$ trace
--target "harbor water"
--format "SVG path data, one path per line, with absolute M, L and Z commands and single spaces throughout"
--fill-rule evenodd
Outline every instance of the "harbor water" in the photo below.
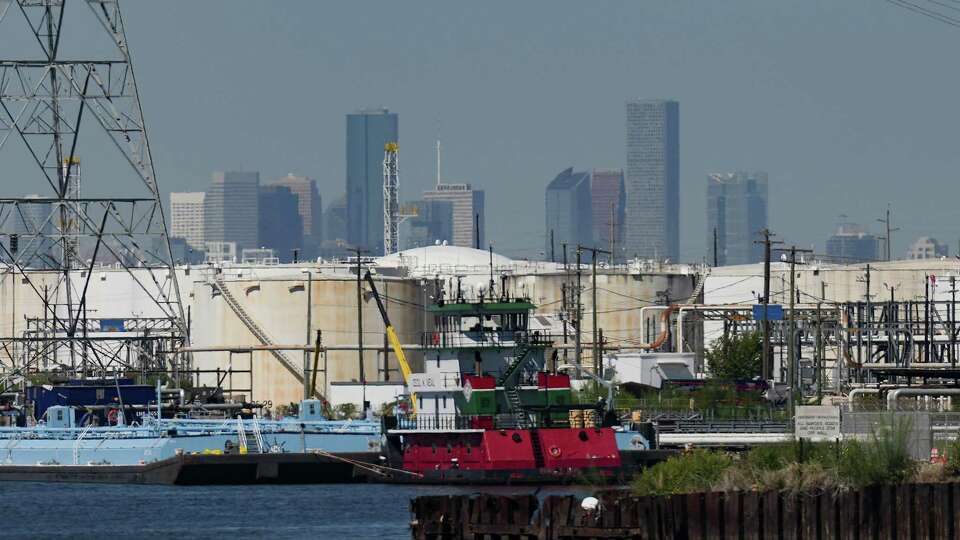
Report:
M 199 487 L 8 482 L 0 484 L 5 500 L 0 506 L 0 523 L 4 538 L 141 539 L 224 538 L 228 537 L 286 539 L 322 538 L 327 539 L 409 539 L 409 502 L 412 496 L 473 493 L 478 491 L 504 493 L 571 493 L 578 488 L 493 488 L 357 484 L 289 486 L 275 485 L 249 486 L 207 486 Z

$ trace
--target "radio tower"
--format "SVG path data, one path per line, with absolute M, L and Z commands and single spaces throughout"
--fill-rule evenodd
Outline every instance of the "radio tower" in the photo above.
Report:
M 0 280 L 15 299 L 11 323 L 0 323 L 0 391 L 31 371 L 46 370 L 79 377 L 167 373 L 179 383 L 179 370 L 189 368 L 189 358 L 176 351 L 188 344 L 185 318 L 129 48 L 118 0 L 0 0 L 0 33 L 7 38 L 0 56 L 6 57 L 16 50 L 22 56 L 0 60 L 0 163 L 5 177 L 17 177 L 19 193 L 0 198 Z M 90 288 L 121 290 L 118 306 L 88 294 Z M 80 155 L 84 156 L 87 179 L 80 194 Z M 117 279 L 116 284 L 90 283 Z M 40 196 L 19 197 L 32 191 Z
M 399 226 L 406 218 L 418 216 L 418 212 L 414 209 L 400 207 L 399 200 L 398 143 L 389 141 L 385 146 L 385 151 L 383 165 L 384 226 L 384 256 L 399 251 Z

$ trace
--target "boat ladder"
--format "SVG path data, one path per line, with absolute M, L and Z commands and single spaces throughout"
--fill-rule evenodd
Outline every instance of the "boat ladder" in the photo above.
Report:
M 516 427 L 522 429 L 527 427 L 530 423 L 530 418 L 522 406 L 518 388 L 514 386 L 505 389 L 505 393 L 512 413 L 516 423 Z

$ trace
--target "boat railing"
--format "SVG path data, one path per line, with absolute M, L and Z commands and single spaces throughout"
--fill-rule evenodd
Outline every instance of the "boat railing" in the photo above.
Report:
M 76 465 L 79 463 L 79 450 L 81 442 L 86 434 L 90 431 L 92 425 L 86 425 L 77 437 L 73 447 L 73 464 Z
M 248 453 L 247 443 L 247 439 L 244 427 L 242 418 L 238 415 L 236 419 L 236 430 L 241 453 Z
M 252 421 L 252 428 L 258 448 L 259 453 L 264 453 L 265 447 L 264 440 L 261 431 L 259 421 L 259 417 L 256 415 L 254 415 Z
M 470 331 L 447 330 L 423 332 L 421 344 L 424 348 L 459 348 L 482 347 L 515 347 L 521 344 L 533 346 L 549 346 L 561 339 L 563 335 L 555 335 L 544 333 L 540 331 L 486 329 L 482 330 Z
M 474 419 L 477 417 L 459 415 L 455 413 L 442 413 L 438 414 L 420 414 L 415 416 L 403 415 L 397 415 L 397 429 L 402 430 L 427 430 L 446 431 L 453 430 L 474 429 L 476 425 Z

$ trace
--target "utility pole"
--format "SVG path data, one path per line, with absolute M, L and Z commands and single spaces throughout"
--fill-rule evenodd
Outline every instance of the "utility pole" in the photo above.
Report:
M 951 302 L 950 308 L 948 311 L 948 323 L 950 335 L 949 358 L 952 368 L 956 368 L 956 340 L 957 336 L 956 327 L 956 295 L 957 291 L 956 286 L 956 277 L 951 275 L 949 279 L 950 284 Z
M 578 254 L 583 250 L 591 251 L 592 255 L 592 336 L 593 346 L 592 346 L 594 374 L 597 376 L 602 376 L 602 361 L 598 338 L 597 286 L 596 280 L 597 276 L 597 254 L 610 254 L 610 252 L 593 247 L 593 248 L 578 245 Z
M 770 281 L 771 244 L 778 244 L 782 241 L 773 241 L 770 237 L 775 236 L 769 229 L 765 228 L 758 232 L 763 236 L 763 240 L 754 242 L 764 244 L 764 286 L 762 302 L 763 307 L 762 336 L 762 375 L 765 381 L 771 379 L 773 368 L 770 356 L 770 338 L 769 340 L 770 329 L 768 313 Z
M 790 273 L 789 286 L 790 291 L 789 304 L 788 335 L 788 353 L 789 379 L 791 390 L 791 408 L 795 407 L 796 400 L 799 396 L 800 378 L 800 372 L 796 352 L 796 335 L 795 312 L 796 289 L 795 285 L 797 257 L 797 253 L 812 253 L 812 250 L 806 249 L 800 249 L 794 245 L 787 249 L 778 249 L 778 251 L 789 252 Z
M 877 221 L 884 224 L 886 230 L 886 234 L 884 238 L 885 242 L 885 261 L 891 261 L 891 235 L 892 233 L 900 230 L 900 228 L 891 228 L 891 213 L 890 206 L 889 203 L 885 213 L 885 218 L 879 218 Z
M 872 335 L 874 330 L 872 325 L 873 317 L 873 312 L 871 288 L 871 269 L 870 264 L 866 264 L 865 273 L 865 277 L 861 281 L 865 283 L 866 316 L 867 336 L 867 360 L 872 356 Z M 862 364 L 863 358 L 857 358 Z
M 368 250 L 355 247 L 347 249 L 355 254 L 357 266 L 356 265 L 357 277 L 357 319 L 359 376 L 362 388 L 362 407 L 364 414 L 366 411 L 366 384 L 364 360 L 363 318 L 363 306 L 362 302 L 363 290 L 362 281 L 363 277 L 361 255 L 368 252 Z
M 718 235 L 716 226 L 713 229 L 713 267 L 719 267 L 718 260 Z
M 307 273 L 307 292 L 306 329 L 306 340 L 305 345 L 309 346 L 311 343 L 312 333 L 311 329 L 312 323 L 312 270 L 302 270 L 302 273 Z M 306 400 L 312 396 L 312 388 L 310 387 L 309 368 L 310 355 L 308 350 L 304 349 L 303 356 L 303 399 Z M 316 375 L 314 372 L 313 380 L 315 381 Z
M 550 260 L 552 263 L 555 262 L 555 252 L 554 233 L 554 229 L 551 228 L 550 233 Z
M 575 332 L 575 361 L 577 368 L 577 377 L 581 377 L 582 356 L 581 339 L 581 311 L 582 313 L 581 300 L 582 286 L 581 281 L 582 277 L 581 266 L 581 257 L 582 253 L 579 246 L 576 253 L 576 263 L 577 267 L 576 274 L 576 281 Z
M 616 221 L 616 215 L 615 210 L 616 206 L 616 202 L 610 202 L 610 225 L 609 236 L 610 234 L 609 242 L 610 264 L 615 264 L 616 260 L 615 254 L 616 240 L 616 227 L 618 224 Z

